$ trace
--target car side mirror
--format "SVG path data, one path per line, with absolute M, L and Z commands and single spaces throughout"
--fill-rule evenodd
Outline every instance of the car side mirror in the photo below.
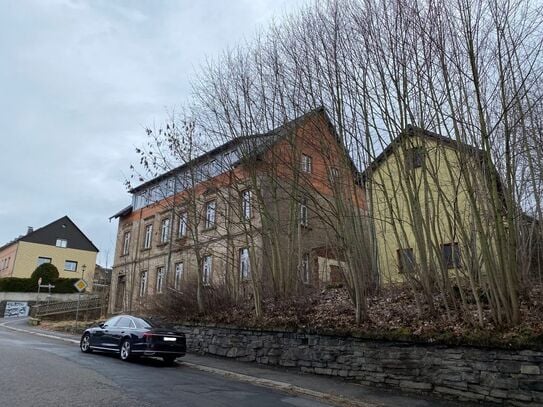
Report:
M 103 328 L 107 325 L 104 323 L 100 323 L 99 326 L 101 328 Z

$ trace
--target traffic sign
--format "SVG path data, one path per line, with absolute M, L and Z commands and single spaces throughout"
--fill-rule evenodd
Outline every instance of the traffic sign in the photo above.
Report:
M 84 291 L 88 286 L 87 282 L 84 280 L 83 279 L 79 279 L 78 281 L 74 283 L 74 287 L 80 292 Z

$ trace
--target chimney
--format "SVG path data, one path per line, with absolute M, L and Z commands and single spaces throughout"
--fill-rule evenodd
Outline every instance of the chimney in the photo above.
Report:
M 27 233 L 27 235 L 33 232 L 34 231 L 32 226 L 28 226 L 27 231 L 26 235 Z

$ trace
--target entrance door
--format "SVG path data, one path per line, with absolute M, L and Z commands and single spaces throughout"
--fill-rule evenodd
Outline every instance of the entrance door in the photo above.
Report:
M 116 312 L 123 311 L 124 309 L 124 303 L 126 284 L 126 276 L 121 274 L 118 278 L 117 286 L 117 290 L 115 300 L 115 307 L 114 307 Z

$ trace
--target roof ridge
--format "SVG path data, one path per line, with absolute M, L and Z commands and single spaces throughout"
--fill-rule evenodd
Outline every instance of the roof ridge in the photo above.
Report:
M 303 114 L 264 133 L 258 133 L 236 136 L 212 149 L 201 154 L 185 163 L 182 164 L 154 177 L 129 190 L 131 194 L 154 182 L 159 181 L 179 171 L 192 163 L 196 163 L 207 156 L 211 157 L 229 145 L 233 145 L 237 143 L 248 139 L 266 137 L 275 135 L 288 128 L 296 125 L 298 122 L 306 120 L 309 116 L 325 110 L 324 105 L 310 110 Z

